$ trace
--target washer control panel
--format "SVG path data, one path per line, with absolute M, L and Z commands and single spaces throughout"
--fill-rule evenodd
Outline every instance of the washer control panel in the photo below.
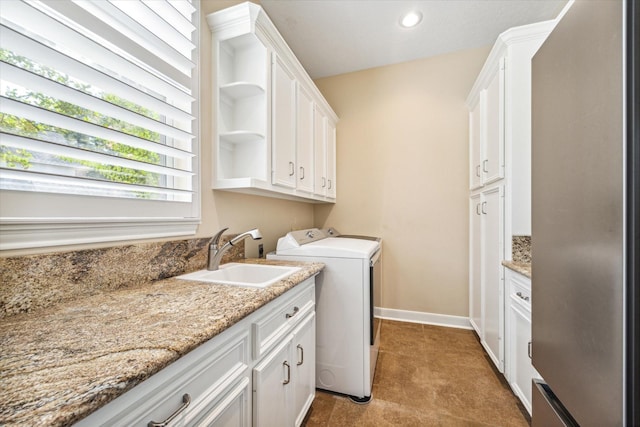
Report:
M 306 244 L 327 238 L 328 236 L 324 231 L 317 228 L 313 228 L 309 229 L 297 230 L 288 233 L 283 237 L 278 240 L 277 251 L 299 247 Z

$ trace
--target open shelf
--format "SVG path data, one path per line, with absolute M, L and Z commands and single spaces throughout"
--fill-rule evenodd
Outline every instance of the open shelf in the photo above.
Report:
M 220 134 L 220 139 L 232 143 L 241 143 L 252 142 L 258 140 L 265 140 L 265 135 L 257 132 L 240 130 L 238 131 L 226 132 Z
M 220 87 L 221 96 L 222 95 L 232 99 L 237 99 L 250 97 L 260 95 L 265 93 L 265 89 L 261 86 L 257 84 L 249 82 L 236 82 L 232 83 L 229 83 Z

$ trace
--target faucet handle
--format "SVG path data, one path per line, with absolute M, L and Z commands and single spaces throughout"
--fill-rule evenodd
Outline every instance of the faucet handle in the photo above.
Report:
M 229 229 L 227 226 L 219 231 L 212 237 L 210 245 L 217 247 L 220 239 L 223 233 Z

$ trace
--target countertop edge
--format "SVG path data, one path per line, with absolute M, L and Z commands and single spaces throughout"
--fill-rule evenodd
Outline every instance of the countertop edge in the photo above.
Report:
M 532 270 L 531 263 L 518 262 L 512 261 L 502 261 L 502 265 L 507 268 L 511 270 L 523 275 L 531 279 L 532 275 Z

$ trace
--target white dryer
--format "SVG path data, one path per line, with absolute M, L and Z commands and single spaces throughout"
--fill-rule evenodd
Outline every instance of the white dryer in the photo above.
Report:
M 380 267 L 381 241 L 354 238 L 330 237 L 325 231 L 316 229 L 294 231 L 279 239 L 276 252 L 267 255 L 268 259 L 323 262 L 327 267 L 316 277 L 316 384 L 317 388 L 348 395 L 356 402 L 362 403 L 370 401 L 379 345 L 379 320 L 374 317 L 373 308 L 379 304 L 381 272 Z

